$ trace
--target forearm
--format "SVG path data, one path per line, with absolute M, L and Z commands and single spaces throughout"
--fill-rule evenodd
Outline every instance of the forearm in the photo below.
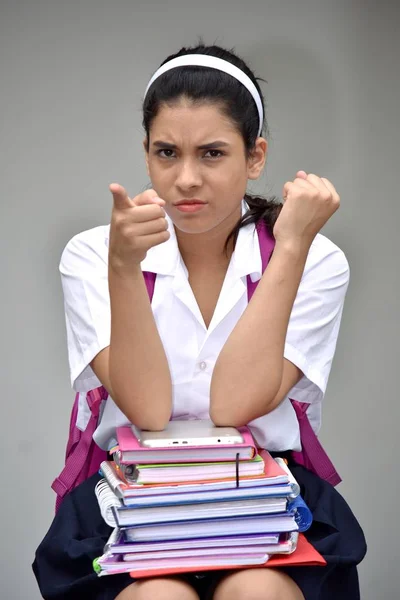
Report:
M 113 399 L 128 419 L 142 429 L 163 429 L 170 418 L 172 407 L 172 384 L 167 359 L 154 319 L 148 294 L 142 273 L 139 266 L 137 271 L 128 277 L 117 274 L 113 269 L 109 267 L 109 287 L 111 307 L 111 336 L 109 358 L 109 374 L 111 386 L 114 394 Z
M 280 388 L 282 380 L 285 341 L 290 315 L 302 275 L 310 245 L 300 243 L 282 244 L 277 243 L 269 264 L 258 285 L 248 306 L 226 342 L 217 360 L 212 377 L 210 397 L 210 416 L 216 424 L 243 425 L 256 418 L 267 413 L 276 406 L 273 402 Z

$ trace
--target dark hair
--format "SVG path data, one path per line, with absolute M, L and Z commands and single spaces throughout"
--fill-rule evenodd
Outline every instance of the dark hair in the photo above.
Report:
M 168 71 L 157 78 L 151 86 L 143 102 L 143 126 L 149 143 L 151 124 L 163 104 L 169 104 L 183 97 L 189 98 L 194 104 L 208 102 L 217 104 L 224 113 L 235 123 L 243 138 L 247 156 L 249 157 L 257 139 L 259 126 L 259 117 L 256 105 L 250 93 L 245 86 L 231 76 L 219 70 L 201 66 L 184 66 Z M 257 223 L 262 219 L 271 233 L 282 206 L 275 197 L 265 198 L 245 193 L 245 199 L 249 208 L 228 237 L 226 245 L 232 238 L 235 244 L 240 228 L 250 223 Z M 183 47 L 178 53 L 171 55 L 164 60 L 162 65 L 177 57 L 189 54 L 204 54 L 223 59 L 233 64 L 247 74 L 257 88 L 264 108 L 264 100 L 258 81 L 260 81 L 241 58 L 236 55 L 233 50 L 229 51 L 216 45 L 206 46 L 201 42 L 198 46 L 190 48 Z M 264 118 L 263 132 L 268 135 L 267 125 Z

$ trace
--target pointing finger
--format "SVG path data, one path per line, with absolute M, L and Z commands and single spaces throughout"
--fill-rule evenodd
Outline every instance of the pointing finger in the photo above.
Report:
M 120 185 L 116 183 L 111 183 L 109 189 L 113 196 L 114 206 L 116 209 L 120 209 L 131 208 L 133 204 L 128 195 L 125 189 Z

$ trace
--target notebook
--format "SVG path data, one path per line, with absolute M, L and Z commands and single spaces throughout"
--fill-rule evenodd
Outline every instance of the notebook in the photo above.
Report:
M 280 467 L 287 473 L 289 480 L 290 484 L 292 487 L 292 497 L 297 497 L 300 493 L 300 487 L 298 483 L 294 477 L 285 460 L 277 456 L 274 460 L 275 460 Z M 268 452 L 264 450 L 260 450 L 260 455 L 264 458 L 266 452 Z
M 121 573 L 126 572 L 130 569 L 131 576 L 135 578 L 141 578 L 176 574 L 188 572 L 199 572 L 207 570 L 230 569 L 236 569 L 250 567 L 279 567 L 302 566 L 326 566 L 326 561 L 302 534 L 294 534 L 287 542 L 292 545 L 287 553 L 264 555 L 264 561 L 260 562 L 261 555 L 256 552 L 246 553 L 242 547 L 237 555 L 230 551 L 225 554 L 210 552 L 208 556 L 182 557 L 172 557 L 168 559 L 139 560 L 133 556 L 127 560 L 123 560 L 123 555 L 118 556 L 114 554 L 106 553 L 101 557 L 95 560 L 93 564 L 95 571 L 100 575 L 107 575 L 113 573 Z
M 278 547 L 288 543 L 288 537 L 295 534 L 259 534 L 232 536 L 226 536 L 203 538 L 195 538 L 187 540 L 180 540 L 149 542 L 136 542 L 132 543 L 123 541 L 124 535 L 117 527 L 111 534 L 104 548 L 104 553 L 109 552 L 113 554 L 120 554 L 142 552 L 158 552 L 164 550 L 170 550 L 198 548 L 207 548 L 218 547 L 222 545 L 229 546 L 234 546 L 261 545 Z
M 232 517 L 280 513 L 285 511 L 287 502 L 285 498 L 279 499 L 267 498 L 269 499 L 261 499 L 211 503 L 200 503 L 192 505 L 177 505 L 173 506 L 132 509 L 115 507 L 114 514 L 116 523 L 119 527 L 153 524 L 160 523 L 158 524 L 174 523 L 191 520 L 192 521 Z
M 108 461 L 101 462 L 101 469 L 103 474 L 110 486 L 120 498 L 126 499 L 132 496 L 136 498 L 181 493 L 201 493 L 206 491 L 211 493 L 222 490 L 232 490 L 236 489 L 236 477 L 225 478 L 218 481 L 201 481 L 193 483 L 182 483 L 172 482 L 161 484 L 137 484 L 128 480 L 121 469 L 114 462 Z M 264 467 L 264 471 L 261 475 L 255 476 L 246 476 L 240 475 L 239 480 L 239 487 L 243 489 L 249 487 L 262 487 L 278 485 L 289 485 L 289 478 L 287 474 L 276 462 L 268 452 L 263 452 Z
M 225 554 L 229 555 L 246 554 L 283 554 L 288 554 L 295 551 L 299 533 L 293 532 L 287 540 L 279 543 L 271 544 L 244 544 L 240 546 L 237 544 L 227 543 L 225 539 L 220 546 L 198 547 L 194 544 L 192 548 L 181 548 L 166 550 L 144 551 L 128 552 L 124 553 L 123 558 L 124 562 L 150 559 L 154 560 L 166 558 L 185 558 L 212 555 L 216 556 Z
M 231 444 L 202 447 L 188 446 L 179 446 L 162 449 L 157 449 L 141 446 L 134 434 L 130 426 L 117 427 L 117 437 L 119 449 L 119 460 L 123 463 L 134 463 L 151 462 L 155 463 L 209 461 L 235 461 L 237 452 L 239 455 L 239 460 L 251 460 L 257 453 L 255 443 L 249 429 L 246 426 L 237 428 L 243 438 L 243 442 L 239 444 Z
M 248 534 L 261 532 L 266 533 L 280 533 L 298 531 L 298 527 L 292 514 L 283 514 L 281 515 L 272 515 L 237 517 L 229 517 L 221 519 L 206 519 L 198 521 L 184 521 L 183 523 L 175 522 L 160 524 L 155 524 L 130 527 L 123 530 L 125 539 L 130 542 L 183 539 L 202 537 L 204 538 L 218 536 Z
M 252 475 L 261 475 L 264 471 L 264 462 L 260 455 L 256 455 L 254 458 L 246 461 L 232 462 L 175 463 L 159 464 L 137 464 L 131 476 L 132 481 L 142 484 L 181 482 L 195 482 L 207 480 L 218 480 L 222 478 L 235 477 L 237 472 L 239 476 Z
M 203 519 L 224 518 L 232 516 L 242 516 L 278 513 L 285 512 L 287 505 L 287 497 L 248 498 L 244 499 L 233 499 L 226 501 L 219 501 L 187 503 L 162 506 L 152 506 L 128 507 L 123 505 L 104 479 L 98 482 L 95 487 L 95 492 L 103 519 L 112 527 L 118 526 L 120 527 L 158 523 L 179 522 L 189 520 L 193 521 Z
M 183 493 L 179 493 L 159 494 L 151 496 L 135 497 L 125 497 L 123 500 L 125 506 L 136 508 L 143 506 L 162 506 L 173 505 L 179 503 L 184 504 L 200 502 L 207 502 L 227 500 L 243 500 L 253 498 L 280 497 L 288 497 L 291 493 L 292 489 L 290 485 L 276 485 L 253 487 L 245 487 L 240 485 L 231 489 L 222 489 L 211 491 L 206 491 Z
M 309 529 L 312 523 L 313 519 L 312 513 L 309 508 L 306 504 L 300 495 L 295 498 L 290 500 L 287 507 L 289 511 L 294 513 L 295 519 L 300 531 L 303 532 Z
M 230 489 L 236 487 L 236 464 L 233 477 L 222 477 L 219 481 L 207 480 L 192 481 L 188 482 L 166 481 L 162 483 L 145 484 L 136 482 L 134 476 L 127 476 L 122 469 L 113 461 L 104 461 L 101 465 L 101 469 L 109 484 L 120 498 L 126 498 L 130 496 L 150 496 L 158 494 L 170 494 L 170 493 L 211 491 L 217 489 Z M 255 462 L 257 470 L 261 465 L 262 472 L 257 475 L 245 475 L 242 468 L 245 463 L 242 460 L 239 464 L 239 485 L 242 487 L 255 487 L 269 485 L 292 485 L 289 481 L 289 476 L 275 461 L 268 452 L 263 451 L 262 457 L 265 464 Z
M 201 565 L 197 564 L 195 568 L 174 560 L 174 565 L 169 565 L 153 564 L 153 568 L 140 570 L 137 564 L 134 571 L 130 572 L 131 576 L 138 579 L 140 578 L 178 574 L 188 572 L 199 572 L 207 570 L 234 569 L 256 567 L 271 567 L 310 566 L 324 566 L 327 564 L 324 558 L 320 554 L 308 541 L 303 534 L 299 534 L 296 550 L 290 554 L 267 556 L 266 562 L 258 564 L 246 565 L 238 563 L 235 565 L 210 564 L 206 565 Z
M 160 570 L 164 573 L 169 572 L 176 568 L 177 564 L 186 571 L 190 571 L 207 570 L 212 567 L 219 568 L 227 568 L 262 565 L 268 560 L 268 555 L 261 553 L 263 552 L 251 553 L 239 552 L 235 554 L 226 553 L 215 555 L 209 552 L 207 556 L 202 557 L 198 556 L 177 558 L 168 558 L 153 560 L 152 559 L 136 561 L 136 560 L 126 562 L 122 559 L 122 555 L 114 555 L 104 556 L 98 559 L 94 563 L 94 567 L 97 571 L 99 575 L 109 575 L 114 574 L 129 573 L 136 578 L 136 573 L 141 573 L 146 572 L 148 577 L 155 571 Z

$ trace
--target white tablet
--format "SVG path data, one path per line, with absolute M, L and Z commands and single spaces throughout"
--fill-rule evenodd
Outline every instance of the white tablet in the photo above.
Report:
M 154 448 L 161 448 L 175 446 L 203 446 L 232 444 L 243 443 L 243 438 L 239 431 L 234 427 L 217 427 L 209 420 L 171 420 L 163 431 L 151 431 L 141 430 L 132 424 L 132 429 L 134 434 L 142 446 Z

